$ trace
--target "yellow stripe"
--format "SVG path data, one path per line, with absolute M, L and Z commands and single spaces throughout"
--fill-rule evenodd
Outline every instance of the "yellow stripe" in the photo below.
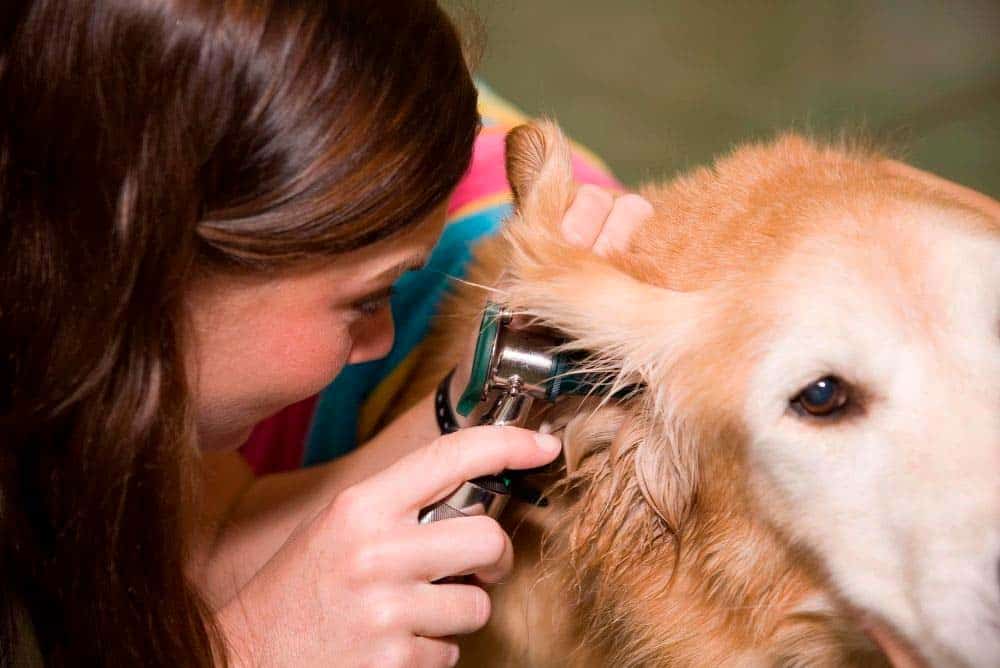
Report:
M 358 442 L 362 443 L 368 440 L 374 433 L 386 411 L 406 381 L 418 360 L 423 344 L 419 344 L 383 379 L 363 404 L 358 417 Z
M 499 97 L 490 89 L 480 84 L 479 95 L 479 113 L 496 124 L 482 129 L 483 134 L 505 133 L 514 127 L 530 121 L 530 117 L 513 105 Z M 609 174 L 614 174 L 606 163 L 587 147 L 575 141 L 570 139 L 571 146 L 580 159 L 599 170 Z
M 476 199 L 464 205 L 454 212 L 449 217 L 449 222 L 459 220 L 467 216 L 489 208 L 503 204 L 508 204 L 512 203 L 512 193 L 508 190 Z
M 487 87 L 480 85 L 478 106 L 481 116 L 500 125 L 509 128 L 526 122 L 529 118 L 513 105 L 499 97 Z
M 596 169 L 605 173 L 613 176 L 613 173 L 607 164 L 587 147 L 570 139 L 570 143 L 574 151 L 580 159 Z

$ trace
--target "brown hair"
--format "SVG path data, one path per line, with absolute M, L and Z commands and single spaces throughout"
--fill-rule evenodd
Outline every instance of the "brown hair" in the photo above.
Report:
M 211 665 L 220 653 L 211 616 L 184 572 L 187 546 L 184 510 L 194 495 L 195 446 L 183 355 L 185 289 L 197 269 L 267 271 L 362 247 L 403 230 L 443 202 L 468 165 L 478 124 L 475 93 L 455 30 L 435 2 L 428 0 L 37 0 L 3 4 L 0 18 L 0 346 L 0 648 L 18 646 L 16 628 L 30 626 L 29 643 L 52 665 Z M 0 649 L 0 661 L 25 659 Z

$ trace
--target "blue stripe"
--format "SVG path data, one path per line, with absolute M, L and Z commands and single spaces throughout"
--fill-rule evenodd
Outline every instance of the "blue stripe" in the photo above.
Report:
M 304 461 L 306 465 L 324 462 L 350 452 L 357 446 L 358 417 L 365 401 L 383 379 L 395 369 L 426 336 L 431 319 L 447 289 L 449 276 L 459 277 L 464 276 L 473 246 L 484 237 L 494 234 L 511 211 L 510 204 L 501 204 L 459 219 L 447 226 L 423 269 L 403 275 L 397 283 L 392 305 L 396 334 L 393 349 L 385 359 L 346 367 L 331 384 L 321 392 L 306 443 Z

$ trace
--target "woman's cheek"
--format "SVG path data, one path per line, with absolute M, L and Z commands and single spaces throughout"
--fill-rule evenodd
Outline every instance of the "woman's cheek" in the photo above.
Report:
M 331 383 L 349 362 L 352 348 L 352 337 L 349 328 L 340 328 L 329 337 L 317 351 L 317 355 L 308 357 L 304 360 L 305 366 L 303 373 L 311 387 L 306 397 L 318 392 Z
M 303 326 L 297 331 L 291 331 L 276 344 L 270 367 L 271 392 L 261 387 L 264 394 L 271 396 L 269 403 L 281 403 L 280 408 L 313 395 L 325 388 L 340 372 L 346 364 L 351 350 L 351 338 L 347 327 L 324 327 L 308 328 Z

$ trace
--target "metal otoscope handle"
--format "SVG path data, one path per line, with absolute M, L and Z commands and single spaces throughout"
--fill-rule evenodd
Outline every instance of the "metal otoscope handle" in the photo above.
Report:
M 510 497 L 510 480 L 502 475 L 480 477 L 463 483 L 446 498 L 422 511 L 418 522 L 425 524 L 441 520 L 464 516 L 487 515 L 495 519 L 499 518 Z M 480 425 L 491 424 L 500 426 L 519 425 L 527 414 L 532 398 L 519 389 L 520 385 L 516 384 L 506 390 L 490 404 L 478 421 Z
M 487 303 L 481 322 L 469 382 L 458 403 L 458 413 L 469 416 L 471 424 L 485 425 L 520 426 L 526 421 L 532 402 L 536 399 L 553 402 L 561 395 L 572 394 L 581 395 L 607 393 L 614 385 L 599 376 L 573 373 L 578 360 L 570 354 L 557 352 L 564 341 L 552 332 L 537 327 L 517 326 L 510 311 L 497 304 Z M 510 497 L 512 478 L 505 473 L 497 476 L 488 476 L 465 482 L 444 500 L 423 510 L 418 518 L 421 524 L 455 517 L 484 514 L 497 519 Z
M 566 358 L 553 352 L 561 341 L 552 335 L 537 328 L 514 326 L 512 313 L 497 304 L 488 303 L 482 318 L 469 382 L 459 402 L 458 412 L 469 416 L 473 425 L 521 426 L 525 422 L 534 399 L 551 400 L 569 388 L 563 380 Z M 426 523 L 453 517 L 485 514 L 495 518 L 500 515 L 510 496 L 511 478 L 502 474 L 480 478 L 464 483 L 444 500 L 424 510 L 420 516 L 420 523 Z

